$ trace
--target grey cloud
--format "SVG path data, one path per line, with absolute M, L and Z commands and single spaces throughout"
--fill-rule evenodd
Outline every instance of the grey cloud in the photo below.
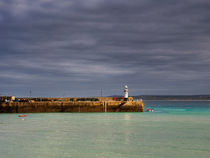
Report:
M 210 93 L 208 84 L 210 71 L 210 48 L 209 44 L 210 40 L 210 2 L 207 0 L 179 0 L 175 1 L 171 0 L 134 0 L 130 1 L 122 0 L 74 0 L 70 1 L 66 0 L 57 1 L 53 0 L 39 0 L 35 1 L 25 0 L 4 0 L 0 2 L 0 72 L 0 85 L 2 93 L 7 93 L 12 92 L 17 95 L 25 95 L 24 89 L 31 88 L 37 92 L 33 95 L 58 96 L 65 91 L 66 96 L 93 95 L 99 95 L 102 87 L 107 95 L 116 94 L 122 94 L 122 85 L 129 84 L 133 95 L 144 94 L 193 94 Z

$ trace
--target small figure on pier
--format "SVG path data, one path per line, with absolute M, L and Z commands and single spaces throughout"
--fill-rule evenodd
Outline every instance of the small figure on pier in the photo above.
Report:
M 128 101 L 128 87 L 129 86 L 125 85 L 124 92 L 124 101 Z

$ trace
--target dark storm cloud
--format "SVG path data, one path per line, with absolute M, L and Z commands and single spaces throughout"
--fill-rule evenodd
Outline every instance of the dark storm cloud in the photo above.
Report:
M 210 79 L 210 2 L 207 0 L 179 0 L 175 1 L 171 0 L 134 0 L 130 1 L 122 0 L 62 0 L 58 1 L 52 0 L 39 0 L 35 1 L 25 0 L 2 0 L 0 4 L 0 79 L 1 94 L 12 93 L 18 95 L 26 95 L 29 88 L 33 89 L 35 95 L 55 96 L 59 95 L 74 96 L 100 95 L 100 88 L 103 88 L 105 95 L 117 94 L 121 94 L 122 86 L 128 84 L 133 95 L 144 94 L 193 94 L 210 93 L 210 88 L 208 83 Z

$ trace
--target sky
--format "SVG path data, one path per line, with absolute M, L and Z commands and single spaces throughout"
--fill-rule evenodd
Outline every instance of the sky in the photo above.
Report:
M 210 94 L 210 0 L 35 0 L 0 0 L 0 95 L 29 96 L 31 91 L 31 95 L 35 97 L 81 97 L 100 96 L 102 91 L 102 96 L 117 95 L 123 95 L 123 88 L 127 83 L 129 90 L 129 95 L 191 95 Z

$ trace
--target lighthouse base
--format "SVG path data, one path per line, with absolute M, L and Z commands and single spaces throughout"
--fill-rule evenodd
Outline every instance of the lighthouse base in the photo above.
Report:
M 124 101 L 128 101 L 128 98 L 124 98 Z

